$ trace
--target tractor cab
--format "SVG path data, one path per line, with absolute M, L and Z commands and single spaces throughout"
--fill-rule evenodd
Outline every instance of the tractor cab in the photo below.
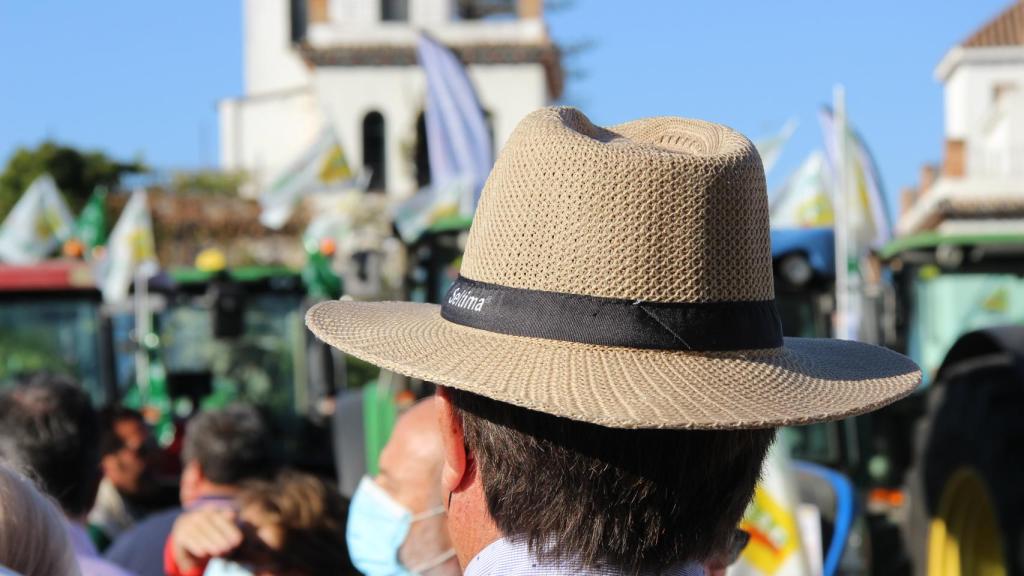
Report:
M 250 267 L 212 272 L 193 268 L 172 270 L 149 279 L 143 305 L 114 319 L 115 348 L 123 351 L 135 349 L 145 357 L 120 354 L 117 385 L 123 403 L 150 415 L 162 444 L 172 445 L 183 421 L 200 408 L 217 408 L 240 400 L 253 404 L 265 414 L 281 441 L 275 448 L 293 466 L 329 473 L 333 470 L 322 402 L 333 395 L 335 387 L 345 385 L 331 364 L 331 357 L 304 326 L 304 313 L 311 304 L 300 273 L 283 267 Z M 127 325 L 136 320 L 141 308 L 150 313 L 147 333 L 130 338 Z
M 1024 480 L 1024 468 L 1019 459 L 1019 445 L 1024 436 L 1020 417 L 1024 404 L 1024 235 L 986 232 L 981 227 L 973 234 L 962 225 L 956 234 L 931 231 L 896 239 L 880 253 L 892 272 L 896 295 L 892 347 L 910 356 L 923 368 L 924 385 L 917 395 L 919 408 L 902 438 L 907 459 L 893 463 L 893 472 L 905 479 L 906 506 L 901 510 L 904 542 L 917 574 L 1024 574 L 1024 505 L 1020 488 Z
M 67 375 L 82 385 L 98 407 L 110 402 L 117 392 L 111 386 L 112 352 L 105 337 L 107 331 L 102 309 L 102 298 L 88 266 L 78 261 L 52 261 L 34 265 L 22 266 L 0 265 L 0 383 L 7 384 L 28 373 L 46 371 Z

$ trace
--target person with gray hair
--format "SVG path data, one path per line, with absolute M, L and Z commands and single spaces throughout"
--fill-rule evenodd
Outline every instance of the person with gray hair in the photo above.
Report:
M 181 480 L 180 498 L 183 508 L 177 508 L 153 515 L 118 537 L 106 553 L 107 559 L 142 576 L 163 576 L 163 546 L 177 518 L 184 510 L 203 504 L 229 504 L 239 491 L 240 484 L 247 480 L 269 478 L 275 471 L 275 464 L 267 451 L 271 441 L 269 430 L 259 412 L 250 405 L 236 404 L 217 410 L 201 412 L 187 423 L 182 453 L 183 469 Z
M 64 526 L 63 516 L 53 501 L 37 489 L 31 480 L 4 464 L 0 464 L 0 574 L 20 573 L 26 575 L 46 574 L 61 575 L 79 575 L 79 571 L 76 558 Z

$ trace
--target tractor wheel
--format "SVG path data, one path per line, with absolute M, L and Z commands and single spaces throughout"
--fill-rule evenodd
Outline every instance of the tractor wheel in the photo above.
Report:
M 993 353 L 961 360 L 941 371 L 939 379 L 928 391 L 928 409 L 918 426 L 915 441 L 918 457 L 908 475 L 908 541 L 917 576 L 1024 576 L 1024 448 L 1024 381 L 1011 354 Z

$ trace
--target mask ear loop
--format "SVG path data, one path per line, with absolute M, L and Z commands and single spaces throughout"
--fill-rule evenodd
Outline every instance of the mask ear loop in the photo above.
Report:
M 419 566 L 408 569 L 414 574 L 421 574 L 438 567 L 446 562 L 451 558 L 455 557 L 456 553 L 454 549 L 449 549 L 448 551 L 441 554 L 435 558 L 424 563 Z
M 443 514 L 446 512 L 446 508 L 442 504 L 437 506 L 429 509 L 414 515 L 410 517 L 410 522 L 414 522 L 430 518 L 431 517 Z

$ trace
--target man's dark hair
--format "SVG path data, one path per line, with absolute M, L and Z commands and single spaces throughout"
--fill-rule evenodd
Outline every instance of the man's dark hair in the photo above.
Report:
M 136 421 L 145 427 L 146 423 L 141 413 L 133 409 L 121 406 L 111 406 L 100 411 L 98 417 L 100 428 L 100 457 L 116 453 L 124 447 L 124 442 L 116 431 L 117 424 L 126 421 Z
M 197 462 L 204 476 L 213 483 L 231 485 L 252 478 L 264 478 L 272 475 L 274 462 L 269 449 L 271 442 L 267 426 L 258 411 L 249 405 L 235 404 L 222 409 L 202 412 L 189 421 L 186 430 L 182 454 L 183 463 Z
M 540 558 L 580 563 L 582 568 L 610 566 L 630 572 L 661 569 L 683 561 L 703 561 L 728 549 L 759 477 L 764 458 L 773 441 L 776 430 L 703 430 L 615 429 L 554 416 L 514 406 L 455 389 L 444 388 L 462 423 L 465 446 L 476 460 L 489 512 L 506 539 L 523 539 Z
M 57 500 L 66 514 L 76 516 L 87 513 L 93 504 L 100 475 L 98 447 L 98 422 L 88 395 L 68 377 L 46 373 L 39 373 L 26 378 L 0 395 L 0 459 L 27 470 L 44 489 Z

